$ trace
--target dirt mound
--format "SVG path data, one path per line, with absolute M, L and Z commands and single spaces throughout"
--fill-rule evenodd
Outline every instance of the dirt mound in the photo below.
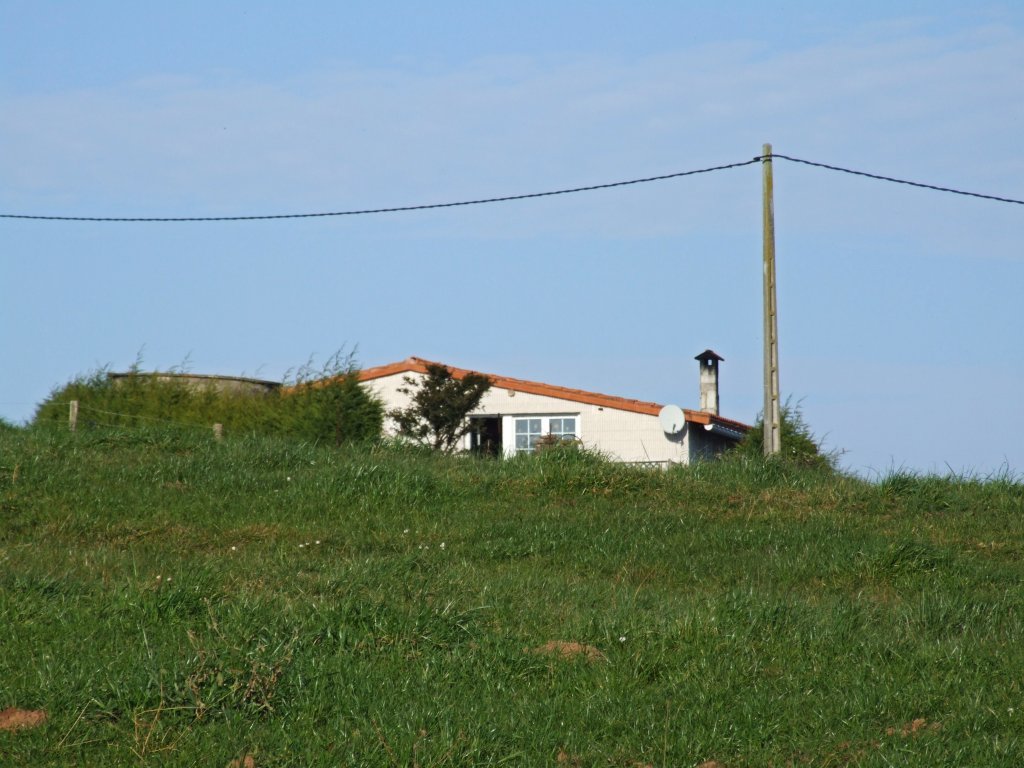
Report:
M 0 730 L 13 731 L 20 729 L 37 727 L 43 724 L 47 718 L 47 714 L 45 710 L 24 710 L 13 707 L 0 711 Z
M 581 656 L 589 662 L 605 661 L 606 657 L 600 650 L 593 646 L 580 643 L 553 640 L 535 648 L 529 650 L 532 653 L 566 659 L 574 659 Z

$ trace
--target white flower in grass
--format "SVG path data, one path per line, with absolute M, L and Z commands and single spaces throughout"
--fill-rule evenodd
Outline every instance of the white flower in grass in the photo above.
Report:
M 321 543 L 321 541 L 320 540 L 316 540 L 315 543 L 316 545 L 320 545 Z
M 237 551 L 237 547 L 233 545 L 232 547 L 231 545 L 231 551 Z
M 440 548 L 440 549 L 444 550 L 446 546 L 445 542 L 441 542 L 439 546 Z
M 620 643 L 625 643 L 627 639 L 627 637 L 623 635 L 618 638 Z

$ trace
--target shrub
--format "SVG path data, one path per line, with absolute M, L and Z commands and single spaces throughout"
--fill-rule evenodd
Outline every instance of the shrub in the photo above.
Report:
M 345 356 L 338 352 L 318 371 L 309 363 L 298 371 L 295 384 L 284 389 L 277 399 L 284 421 L 285 431 L 312 441 L 340 445 L 347 442 L 364 442 L 379 439 L 384 415 L 383 403 L 360 385 L 359 370 L 352 354 Z
M 791 405 L 791 399 L 787 399 L 781 410 L 781 442 L 782 450 L 778 460 L 802 466 L 830 470 L 836 470 L 839 454 L 834 451 L 825 451 L 820 440 L 814 435 L 805 420 L 799 405 Z M 744 460 L 763 459 L 764 419 L 762 413 L 753 427 L 730 455 Z
M 360 386 L 354 355 L 338 352 L 318 370 L 309 363 L 301 367 L 288 385 L 261 395 L 222 391 L 212 386 L 200 386 L 176 379 L 162 379 L 156 374 L 141 373 L 136 363 L 126 377 L 112 379 L 106 367 L 75 378 L 63 386 L 54 389 L 36 411 L 32 425 L 66 426 L 68 419 L 68 402 L 79 401 L 79 429 L 160 425 L 207 429 L 219 422 L 227 434 L 236 433 L 288 435 L 313 442 L 344 443 L 372 440 L 379 437 L 383 418 L 383 407 L 380 401 Z

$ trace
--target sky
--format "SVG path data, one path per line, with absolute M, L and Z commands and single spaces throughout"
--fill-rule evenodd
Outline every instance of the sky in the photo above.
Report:
M 617 182 L 751 160 L 767 141 L 779 154 L 935 185 L 1024 200 L 1024 6 L 1016 2 L 777 2 L 769 12 L 762 3 L 632 2 L 257 2 L 93 3 L 0 0 L 0 214 L 117 217 L 230 216 L 337 211 L 448 202 Z M 762 167 L 752 166 L 598 191 L 488 205 L 363 216 L 240 222 L 137 223 L 0 220 L 0 336 L 5 362 L 0 378 L 0 416 L 21 423 L 56 386 L 99 369 L 168 369 L 280 379 L 308 361 L 353 348 L 364 367 L 418 356 L 472 369 L 691 408 L 699 405 L 697 354 L 708 347 L 720 353 L 722 415 L 753 423 L 762 407 Z M 866 179 L 776 159 L 774 169 L 781 389 L 846 469 L 874 478 L 896 471 L 983 476 L 1024 472 L 1023 207 Z

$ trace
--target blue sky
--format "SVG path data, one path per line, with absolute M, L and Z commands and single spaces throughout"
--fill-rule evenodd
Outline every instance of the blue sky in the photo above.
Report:
M 748 160 L 768 141 L 781 154 L 1018 199 L 1024 197 L 1024 8 L 1015 2 L 776 3 L 770 13 L 759 3 L 612 2 L 420 3 L 54 3 L 5 0 L 0 46 L 0 212 L 82 216 L 207 216 L 304 212 L 452 201 L 602 183 Z M 756 165 L 718 173 L 570 196 L 477 207 L 353 218 L 244 223 L 130 224 L 0 220 L 4 373 L 0 375 L 0 415 L 20 422 L 54 386 L 103 365 L 125 369 L 142 350 L 145 367 L 168 368 L 188 359 L 192 371 L 278 378 L 307 359 L 356 345 L 365 366 L 416 355 L 491 372 L 695 408 L 698 400 L 696 354 L 709 346 L 722 354 L 722 413 L 751 422 L 761 408 L 761 169 Z M 1024 470 L 1024 369 L 1020 295 L 1024 280 L 1024 208 L 861 179 L 780 161 L 775 166 L 781 386 L 850 469 L 869 474 L 902 468 L 927 472 Z

